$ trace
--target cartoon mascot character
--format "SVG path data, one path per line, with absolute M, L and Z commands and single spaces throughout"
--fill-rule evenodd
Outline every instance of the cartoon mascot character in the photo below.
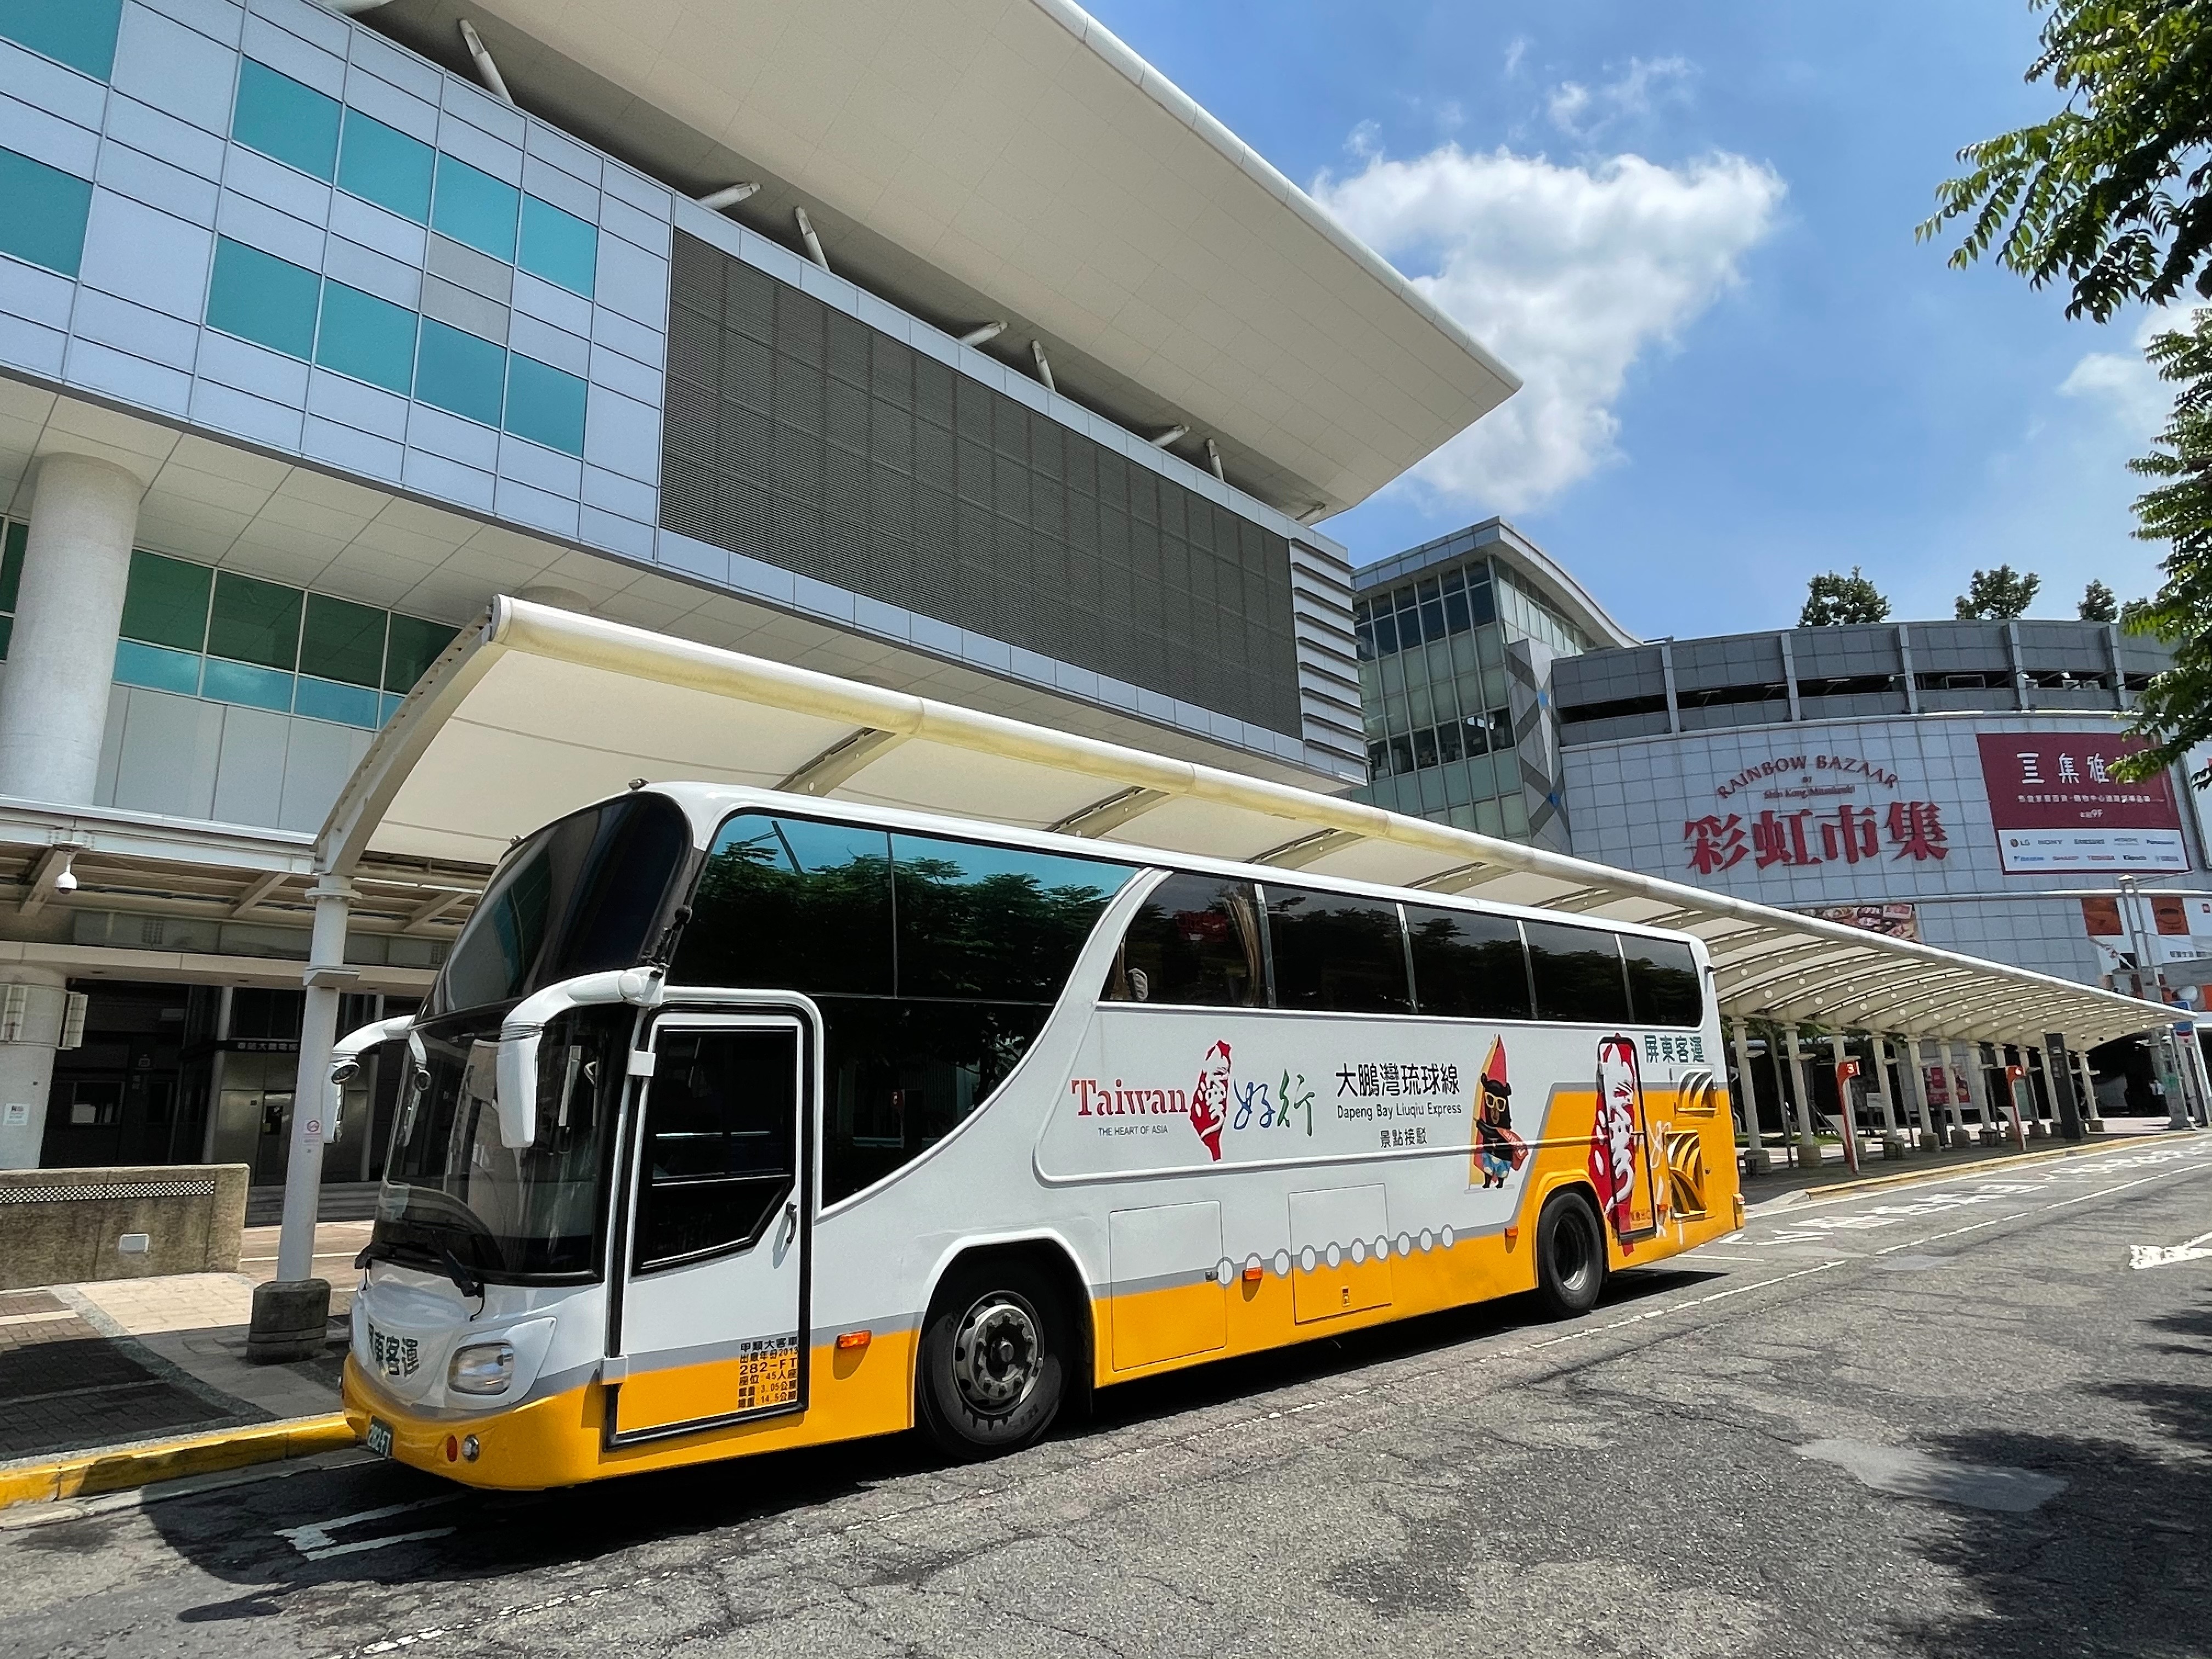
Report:
M 1602 1208 L 1627 1255 L 1631 1239 L 1649 1232 L 1654 1227 L 1650 1181 L 1644 1166 L 1644 1102 L 1636 1046 L 1627 1036 L 1613 1036 L 1601 1040 L 1597 1053 L 1597 1103 L 1587 1169 Z
M 1481 1072 L 1476 1115 L 1477 1158 L 1482 1188 L 1504 1188 L 1510 1175 L 1519 1169 L 1527 1158 L 1527 1144 L 1511 1127 L 1510 1104 L 1511 1091 L 1502 1038 L 1494 1038 Z
M 1216 1041 L 1206 1052 L 1201 1069 L 1193 1090 L 1189 1111 L 1192 1126 L 1207 1151 L 1211 1160 L 1218 1162 L 1221 1157 L 1220 1138 L 1226 1123 L 1231 1092 L 1231 1062 L 1230 1045 L 1224 1041 Z

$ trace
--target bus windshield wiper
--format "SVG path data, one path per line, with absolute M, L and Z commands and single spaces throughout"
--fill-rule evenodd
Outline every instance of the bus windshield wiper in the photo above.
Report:
M 484 1293 L 484 1283 L 481 1277 L 460 1261 L 449 1245 L 441 1250 L 441 1265 L 447 1276 L 465 1295 L 482 1297 Z

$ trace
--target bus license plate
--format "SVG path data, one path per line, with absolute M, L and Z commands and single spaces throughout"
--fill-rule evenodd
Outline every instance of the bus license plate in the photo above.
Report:
M 393 1431 L 392 1425 L 381 1420 L 371 1418 L 365 1435 L 365 1443 L 368 1450 L 377 1455 L 388 1458 L 393 1456 Z

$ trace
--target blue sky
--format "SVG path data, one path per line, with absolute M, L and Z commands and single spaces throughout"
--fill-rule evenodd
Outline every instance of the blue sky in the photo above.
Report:
M 1524 375 L 1524 391 L 1409 478 L 1326 526 L 1362 563 L 1499 511 L 1577 573 L 1629 629 L 1649 636 L 1735 631 L 1793 622 L 1811 574 L 1861 564 L 1905 617 L 1948 616 L 1972 568 L 2006 561 L 2045 577 L 2033 615 L 2068 616 L 2091 575 L 2130 598 L 2155 587 L 2158 549 L 2130 538 L 2128 456 L 2145 450 L 2163 405 L 2138 352 L 2139 316 L 2104 327 L 2063 319 L 2063 297 L 1992 268 L 1959 273 L 1913 234 L 1959 145 L 2048 113 L 2051 90 L 2022 84 L 2037 24 L 2024 0 L 1827 7 L 1730 0 L 1700 5 L 1308 0 L 1091 0 L 1093 12 L 1291 178 L 1315 191 Z

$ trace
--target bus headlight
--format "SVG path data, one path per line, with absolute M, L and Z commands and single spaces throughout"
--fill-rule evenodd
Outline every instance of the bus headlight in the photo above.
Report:
M 455 1392 L 473 1395 L 493 1395 L 506 1391 L 515 1375 L 516 1352 L 511 1342 L 500 1341 L 471 1345 L 457 1350 L 449 1364 L 448 1387 Z

